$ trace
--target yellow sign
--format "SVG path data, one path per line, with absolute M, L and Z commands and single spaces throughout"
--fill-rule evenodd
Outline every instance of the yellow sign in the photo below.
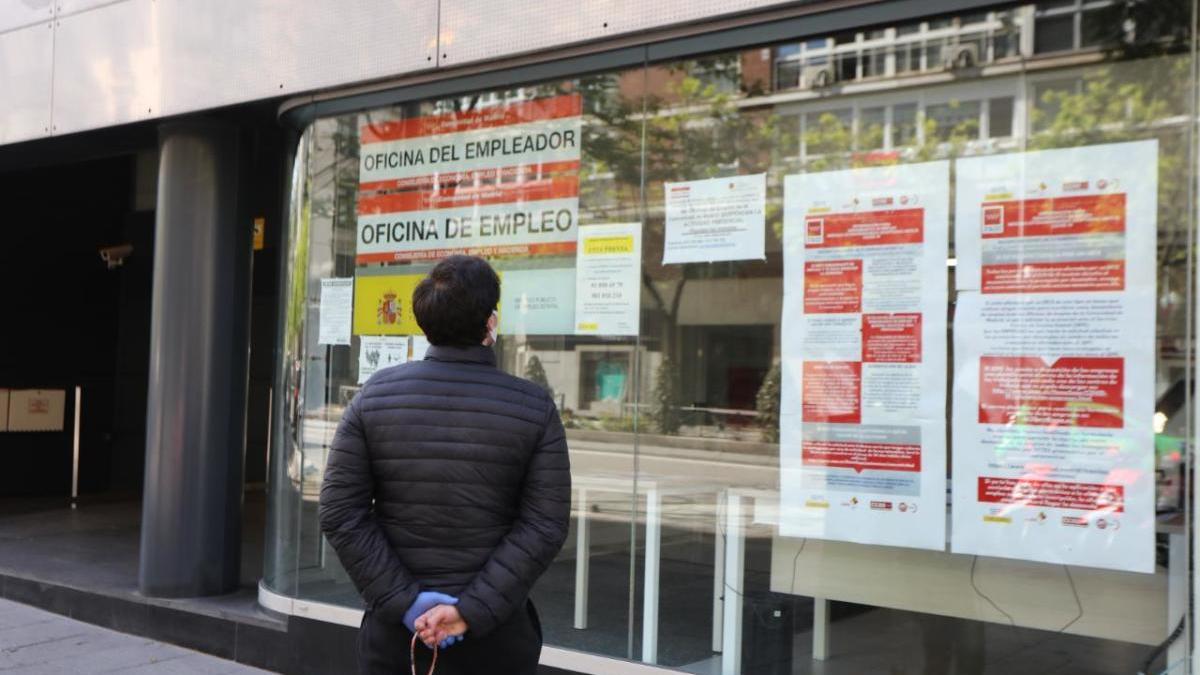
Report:
M 254 219 L 253 224 L 253 250 L 258 251 L 263 250 L 265 243 L 265 218 L 259 217 Z
M 423 279 L 424 275 L 356 276 L 355 282 L 353 333 L 357 335 L 423 335 L 412 310 L 412 295 L 418 283 Z
M 634 252 L 634 240 L 632 236 L 625 235 L 623 236 L 608 236 L 588 237 L 584 239 L 584 255 L 629 254 Z

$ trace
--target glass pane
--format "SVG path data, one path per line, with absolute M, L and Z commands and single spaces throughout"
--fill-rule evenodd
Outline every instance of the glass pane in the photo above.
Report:
M 1081 47 L 1094 47 L 1114 44 L 1122 39 L 1124 35 L 1121 12 L 1111 8 L 1088 10 L 1081 12 Z
M 669 228 L 666 181 L 734 180 L 764 174 L 765 259 L 698 260 L 666 265 L 657 249 L 644 251 L 643 264 L 656 290 L 646 298 L 644 342 L 675 366 L 646 384 L 640 397 L 657 407 L 643 441 L 640 476 L 673 496 L 648 509 L 643 545 L 660 556 L 658 632 L 635 622 L 635 631 L 656 638 L 656 662 L 686 672 L 1024 674 L 1060 662 L 1064 671 L 1120 674 L 1140 667 L 1147 646 L 1173 629 L 1162 617 L 1168 601 L 1184 601 L 1183 527 L 1155 525 L 1178 517 L 1188 423 L 1183 397 L 1187 306 L 1187 234 L 1194 225 L 1185 186 L 1195 177 L 1187 162 L 1191 55 L 1185 53 L 1111 59 L 1083 67 L 1073 58 L 1029 72 L 987 78 L 963 71 L 950 83 L 875 92 L 826 90 L 817 101 L 740 100 L 734 110 L 717 103 L 689 108 L 676 129 L 726 128 L 716 144 L 686 136 L 668 150 L 647 146 L 647 224 Z M 1105 445 L 1103 468 L 1079 441 L 1110 433 L 1029 421 L 1033 394 L 1018 390 L 1015 416 L 989 428 L 999 445 L 978 437 L 983 393 L 971 378 L 992 355 L 978 352 L 980 341 L 1019 349 L 1053 334 L 1070 341 L 1077 333 L 1049 316 L 1020 314 L 997 333 L 974 334 L 975 325 L 1051 298 L 1025 289 L 1000 303 L 959 281 L 974 264 L 982 277 L 1021 265 L 1021 275 L 1042 275 L 1030 255 L 1050 256 L 1068 277 L 1100 249 L 1123 252 L 1141 294 L 1122 309 L 1143 312 L 1136 356 L 1119 339 L 1109 344 L 1142 378 L 1142 412 L 1126 411 L 1136 446 Z M 1087 227 L 1069 242 L 1023 230 L 1019 242 L 984 236 L 989 210 L 999 205 L 1008 219 L 1047 207 L 1046 219 L 1078 218 L 1077 207 L 1108 220 L 1117 175 L 1143 215 L 1136 251 Z M 907 386 L 894 363 L 868 375 L 873 303 L 892 320 L 910 311 L 900 303 L 928 297 L 933 351 L 907 343 L 947 371 Z M 920 487 L 881 457 L 873 469 L 867 443 L 837 449 L 866 424 L 921 426 L 922 456 L 936 467 Z M 878 230 L 917 202 L 925 222 L 947 235 L 931 259 L 896 257 L 900 244 L 871 249 Z M 1136 511 L 1113 516 L 1110 498 L 1095 492 L 1096 504 L 1065 505 L 1035 482 L 1040 470 L 1063 471 L 1074 484 L 1137 484 Z M 952 554 L 954 533 L 974 531 L 987 543 L 1002 537 L 1011 549 Z M 1079 537 L 1100 548 L 1066 566 L 1047 560 L 1049 550 Z M 886 417 L 882 411 L 920 399 L 930 389 L 933 412 Z M 1129 549 L 1104 545 L 1114 526 L 1141 532 Z M 793 146 L 778 134 L 800 126 L 799 158 L 762 145 Z M 878 399 L 878 386 L 912 392 L 913 400 Z M 1141 464 L 1129 472 L 1113 456 L 1127 451 Z M 1106 569 L 1135 549 L 1137 561 L 1124 570 Z M 956 511 L 971 514 L 947 533 L 943 528 Z M 887 119 L 895 152 L 881 152 Z M 1104 301 L 1073 290 L 1065 302 Z M 861 240 L 825 245 L 849 234 L 857 226 Z M 667 454 L 711 466 L 673 465 Z M 932 534 L 916 523 L 929 511 Z M 1155 437 L 1146 425 L 1156 419 L 1163 431 Z M 1056 434 L 1055 445 L 1040 445 L 1043 434 Z M 1000 478 L 1024 485 L 1006 491 Z M 1030 115 L 1042 121 L 1030 136 Z M 1121 628 L 1101 628 L 1109 617 Z
M 781 45 L 774 50 L 776 58 L 783 58 L 798 55 L 800 52 L 800 45 L 796 44 L 784 44 L 786 45 Z
M 886 66 L 888 50 L 881 48 L 864 51 L 862 70 L 863 77 L 878 77 L 886 74 Z
M 1010 29 L 997 31 L 992 34 L 992 39 L 993 58 L 997 60 L 1021 55 L 1020 54 L 1020 31 L 1014 28 Z
M 952 141 L 969 141 L 979 138 L 980 101 L 961 101 L 955 101 L 927 106 L 925 110 L 925 136 L 943 142 Z
M 1013 135 L 1014 108 L 1014 97 L 1002 97 L 989 99 L 989 138 L 1006 138 Z
M 804 145 L 807 156 L 823 155 L 827 153 L 848 151 L 852 146 L 852 110 L 848 108 L 836 110 L 811 112 L 805 115 Z
M 1036 132 L 1044 131 L 1049 127 L 1061 120 L 1066 120 L 1067 116 L 1062 114 L 1062 102 L 1074 100 L 1074 96 L 1080 91 L 1081 80 L 1074 78 L 1057 79 L 1037 81 L 1031 85 L 1031 115 L 1032 129 Z
M 1074 48 L 1075 41 L 1074 16 L 1070 14 L 1039 18 L 1035 21 L 1034 46 L 1034 52 L 1038 54 L 1069 50 Z
M 893 133 L 892 143 L 894 147 L 904 147 L 914 145 L 918 140 L 917 117 L 918 107 L 916 103 L 893 105 L 893 121 L 892 125 Z
M 641 211 L 642 133 L 661 141 L 664 125 L 644 130 L 643 70 L 638 70 L 406 103 L 316 121 L 307 132 L 302 184 L 294 214 L 293 305 L 288 318 L 288 343 L 296 354 L 283 376 L 291 379 L 281 400 L 290 413 L 283 427 L 296 436 L 286 471 L 296 487 L 295 565 L 292 586 L 297 597 L 353 607 L 362 606 L 357 592 L 318 529 L 316 505 L 331 440 L 344 409 L 375 370 L 422 357 L 427 344 L 411 316 L 411 288 L 447 250 L 484 253 L 502 278 L 500 337 L 495 349 L 499 367 L 540 384 L 557 402 L 570 444 L 575 505 L 568 544 L 540 580 L 534 593 L 547 643 L 625 658 L 634 654 L 628 631 L 632 593 L 630 532 L 641 508 L 634 505 L 634 432 L 639 422 L 639 378 L 648 377 L 636 329 L 623 337 L 575 335 L 576 233 L 594 225 L 627 222 Z M 664 68 L 654 107 L 686 106 L 694 99 L 728 100 L 741 78 L 739 61 L 715 57 L 697 61 L 691 73 Z M 352 279 L 355 289 L 353 336 L 349 345 L 318 344 L 323 279 Z
M 801 83 L 802 66 L 800 60 L 787 60 L 776 62 L 776 88 L 782 90 L 798 88 Z
M 321 279 L 423 274 L 431 260 L 360 260 L 363 207 L 414 189 L 469 201 L 475 218 L 489 206 L 466 196 L 538 189 L 565 177 L 575 189 L 576 242 L 542 256 L 528 248 L 493 257 L 506 289 L 498 357 L 501 367 L 553 391 L 567 428 L 574 474 L 572 529 L 567 545 L 534 591 L 548 645 L 643 661 L 688 673 L 1085 673 L 1172 672 L 1192 650 L 1187 631 L 1146 669 L 1144 661 L 1174 630 L 1188 605 L 1193 368 L 1195 156 L 1192 38 L 1073 54 L 1072 14 L 1012 26 L 1009 55 L 1034 27 L 1039 58 L 1000 67 L 839 88 L 859 72 L 879 78 L 875 53 L 805 56 L 804 72 L 777 56 L 831 44 L 830 36 L 793 34 L 764 56 L 761 46 L 553 82 L 405 103 L 319 120 L 306 132 L 296 166 L 278 395 L 268 586 L 301 596 L 358 607 L 356 593 L 316 531 L 314 503 L 330 435 L 369 358 L 361 330 L 347 347 L 318 344 Z M 461 124 L 467 132 L 489 134 L 478 120 L 544 124 L 527 113 L 577 96 L 581 153 L 563 163 L 520 160 L 404 177 L 363 176 L 381 130 Z M 604 224 L 634 224 L 641 237 L 633 331 L 588 335 L 575 316 L 574 293 L 612 290 L 578 282 L 580 231 Z M 896 49 L 896 71 L 941 67 L 942 47 L 978 39 L 978 30 Z M 557 305 L 570 320 L 549 330 L 528 315 Z M 395 304 L 371 296 L 370 319 L 386 321 Z M 929 26 L 953 34 L 955 20 L 934 16 Z
M 875 107 L 873 108 L 865 108 L 860 111 L 857 145 L 858 149 L 867 150 L 883 149 L 884 145 L 885 107 Z

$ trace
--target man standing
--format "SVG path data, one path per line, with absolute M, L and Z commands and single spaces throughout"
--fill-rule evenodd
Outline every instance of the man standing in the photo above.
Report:
M 364 673 L 408 673 L 410 639 L 419 624 L 422 640 L 445 648 L 438 658 L 437 674 L 534 674 L 541 649 L 541 629 L 528 593 L 560 549 L 567 534 L 570 510 L 570 471 L 564 430 L 552 399 L 537 385 L 498 370 L 492 346 L 496 339 L 499 278 L 486 261 L 476 257 L 452 256 L 439 263 L 412 294 L 414 314 L 431 345 L 424 360 L 381 370 L 371 377 L 345 411 L 331 447 L 320 495 L 320 527 L 367 604 L 359 636 L 360 671 Z

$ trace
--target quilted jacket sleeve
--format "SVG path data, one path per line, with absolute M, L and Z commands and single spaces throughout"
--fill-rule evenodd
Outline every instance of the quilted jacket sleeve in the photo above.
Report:
M 527 466 L 517 518 L 512 528 L 496 547 L 482 569 L 459 596 L 458 608 L 472 635 L 486 635 L 523 605 L 534 583 L 544 572 L 562 547 L 568 531 L 571 499 L 571 484 L 569 460 L 564 429 L 554 404 L 548 401 L 549 411 L 538 443 Z
M 373 512 L 374 485 L 359 406 L 361 400 L 357 396 L 347 408 L 337 430 L 329 454 L 319 498 L 319 518 L 321 530 L 335 550 L 342 564 L 369 607 L 383 620 L 399 623 L 420 591 L 419 585 L 401 562 L 389 543 Z

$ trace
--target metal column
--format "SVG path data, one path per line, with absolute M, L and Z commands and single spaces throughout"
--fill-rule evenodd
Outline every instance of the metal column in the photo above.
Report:
M 252 231 L 238 206 L 238 189 L 242 173 L 237 128 L 204 119 L 165 124 L 160 130 L 160 157 L 155 241 L 146 456 L 139 580 L 143 595 L 173 597 L 221 594 L 238 588 L 248 358 Z

